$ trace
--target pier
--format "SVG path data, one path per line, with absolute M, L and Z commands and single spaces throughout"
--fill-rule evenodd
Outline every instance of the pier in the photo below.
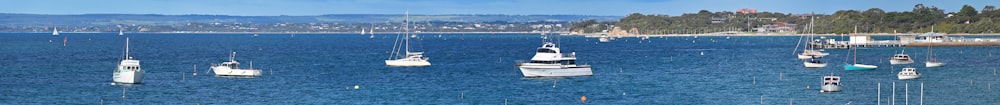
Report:
M 949 37 L 943 34 L 931 33 L 925 33 L 927 34 L 911 35 L 900 35 L 896 36 L 901 40 L 872 40 L 871 35 L 851 35 L 848 41 L 838 41 L 835 39 L 827 39 L 815 40 L 809 43 L 809 46 L 816 48 L 831 49 L 846 49 L 852 47 L 915 47 L 938 46 L 1000 46 L 1000 38 L 975 38 L 953 37 Z

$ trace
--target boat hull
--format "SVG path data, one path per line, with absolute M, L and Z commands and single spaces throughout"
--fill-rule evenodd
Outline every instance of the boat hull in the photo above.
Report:
M 824 85 L 821 87 L 822 91 L 827 92 L 836 92 L 841 91 L 841 87 L 836 85 Z
M 389 66 L 429 66 L 431 65 L 428 61 L 424 60 L 416 60 L 402 59 L 399 59 L 395 60 L 385 60 L 386 65 Z
M 590 67 L 557 67 L 553 68 L 537 67 L 529 67 L 523 66 L 519 67 L 524 77 L 552 77 L 573 76 L 589 76 L 593 75 Z
M 846 70 L 873 70 L 878 67 L 873 65 L 856 64 L 852 64 L 848 65 L 845 65 L 844 68 Z
M 231 69 L 225 66 L 215 66 L 211 68 L 216 75 L 217 76 L 252 76 L 250 77 L 260 76 L 261 74 L 261 70 L 255 69 Z
M 827 63 L 813 63 L 806 61 L 808 62 L 803 62 L 804 66 L 808 68 L 822 68 L 827 66 Z
M 890 64 L 894 65 L 907 64 L 911 64 L 915 62 L 911 60 L 903 60 L 891 59 L 890 62 Z
M 937 62 L 929 61 L 925 63 L 925 66 L 928 67 L 939 67 L 944 65 L 945 64 L 941 62 Z
M 605 37 L 601 37 L 600 39 L 599 37 L 599 42 L 609 42 L 612 40 L 609 38 Z
M 920 77 L 920 75 L 898 75 L 898 79 L 901 80 L 915 79 Z
M 115 83 L 119 83 L 136 84 L 141 83 L 144 75 L 144 71 L 143 73 L 140 69 L 140 72 L 138 72 L 130 70 L 118 70 L 120 71 L 116 71 L 113 76 L 113 80 Z

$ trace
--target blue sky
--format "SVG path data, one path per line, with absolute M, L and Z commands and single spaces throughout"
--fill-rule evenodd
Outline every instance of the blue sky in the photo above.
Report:
M 828 14 L 840 10 L 850 9 L 857 10 L 865 10 L 869 8 L 881 8 L 887 11 L 910 11 L 915 4 L 921 3 L 927 6 L 935 6 L 943 9 L 947 12 L 957 12 L 961 6 L 967 4 L 979 9 L 987 5 L 1000 5 L 1000 0 L 829 0 L 501 0 L 497 1 L 477 0 L 10 0 L 0 4 L 0 13 L 59 14 L 163 14 L 172 15 L 195 14 L 222 15 L 261 16 L 294 15 L 292 16 L 332 14 L 400 14 L 405 10 L 409 10 L 411 14 L 503 14 L 526 15 L 549 14 L 594 15 L 622 16 L 632 13 L 679 15 L 683 13 L 694 13 L 700 10 L 721 11 L 734 11 L 741 8 L 752 8 L 761 11 L 767 11 L 787 13 L 807 13 L 811 12 Z

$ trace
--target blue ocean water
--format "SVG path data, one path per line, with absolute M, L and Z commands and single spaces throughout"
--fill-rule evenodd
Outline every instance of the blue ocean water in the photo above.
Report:
M 581 104 L 580 96 L 587 96 L 587 104 L 844 104 L 887 104 L 895 82 L 895 103 L 920 103 L 921 84 L 923 84 L 923 104 L 996 104 L 1000 92 L 992 92 L 992 84 L 998 84 L 994 70 L 1000 67 L 997 62 L 1000 57 L 991 53 L 1000 51 L 1000 47 L 934 47 L 935 58 L 946 63 L 945 67 L 933 68 L 922 67 L 927 55 L 927 47 L 911 47 L 867 48 L 859 49 L 858 62 L 881 66 L 874 71 L 846 71 L 841 68 L 851 55 L 844 49 L 826 49 L 831 55 L 822 59 L 830 64 L 827 68 L 807 69 L 793 55 L 799 36 L 707 37 L 667 37 L 641 41 L 637 38 L 622 38 L 609 43 L 597 43 L 597 39 L 574 36 L 555 37 L 564 52 L 575 51 L 580 63 L 593 65 L 594 76 L 551 78 L 523 78 L 517 68 L 513 66 L 516 61 L 529 59 L 541 42 L 538 34 L 467 34 L 421 35 L 411 48 L 426 52 L 433 65 L 428 67 L 386 67 L 382 61 L 388 58 L 396 34 L 381 34 L 370 40 L 367 35 L 347 34 L 261 34 L 255 38 L 248 34 L 130 34 L 120 37 L 112 33 L 63 33 L 60 37 L 42 33 L 1 33 L 0 38 L 0 81 L 0 104 L 98 104 L 102 102 L 108 104 L 407 104 Z M 141 60 L 146 74 L 142 85 L 111 85 L 112 72 L 122 55 L 125 36 L 131 39 L 131 56 Z M 246 68 L 251 60 L 256 68 L 264 69 L 264 76 L 254 78 L 214 77 L 209 71 L 208 64 L 226 61 L 230 51 L 238 51 L 237 58 Z M 820 77 L 832 73 L 843 77 L 843 92 L 819 93 Z M 918 62 L 910 65 L 889 65 L 888 58 L 903 49 Z M 915 67 L 924 76 L 915 80 L 896 80 L 896 73 L 903 67 Z M 191 76 L 196 64 L 199 76 Z M 67 46 L 62 46 L 62 38 L 68 39 Z M 890 37 L 875 37 L 879 39 L 893 39 Z

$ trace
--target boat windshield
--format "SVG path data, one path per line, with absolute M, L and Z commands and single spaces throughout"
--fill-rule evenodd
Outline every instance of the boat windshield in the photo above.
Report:
M 556 51 L 550 49 L 540 48 L 536 51 L 542 53 L 556 53 Z

